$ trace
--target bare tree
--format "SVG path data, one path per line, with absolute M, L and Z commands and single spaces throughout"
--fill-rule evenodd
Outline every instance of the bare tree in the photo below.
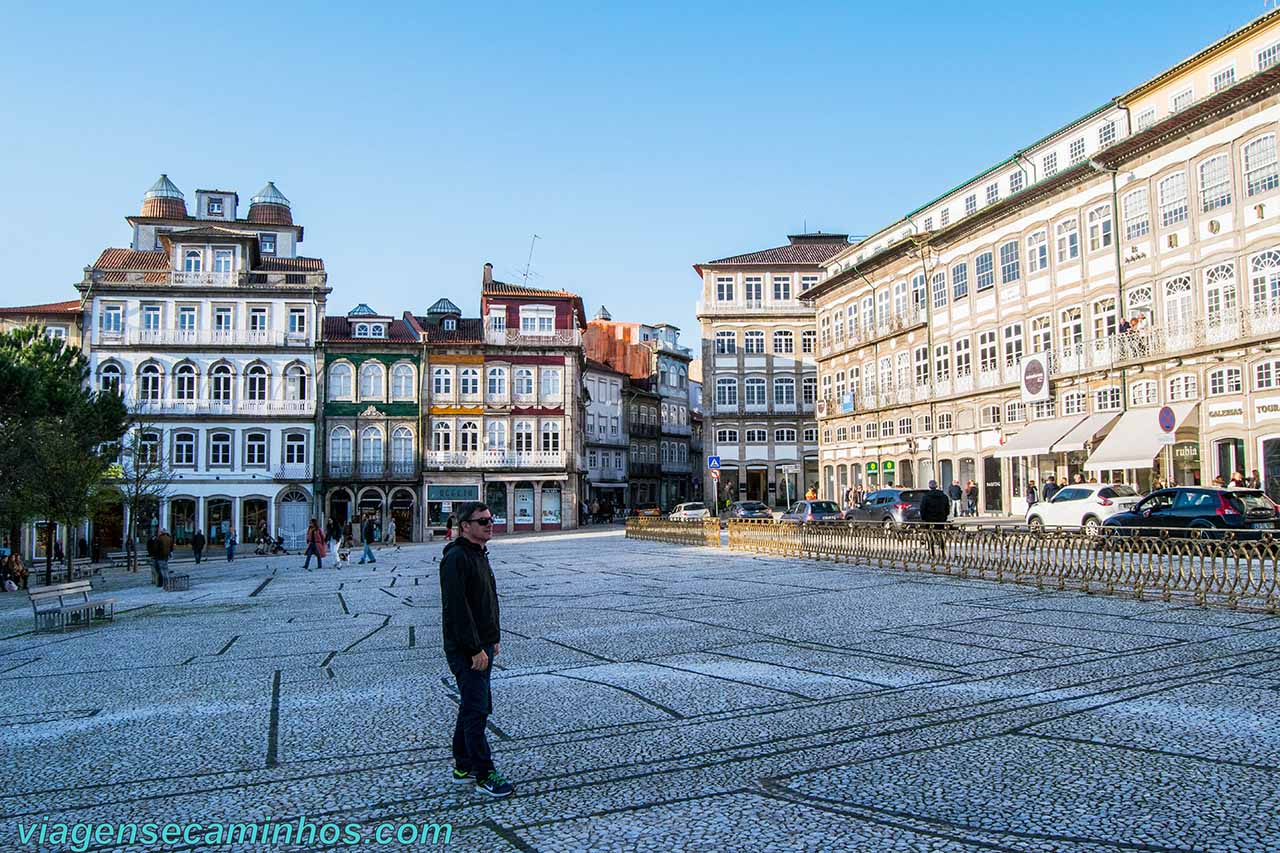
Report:
M 161 429 L 147 418 L 144 412 L 137 412 L 133 417 L 122 443 L 119 466 L 113 472 L 130 520 L 125 545 L 131 571 L 137 571 L 137 546 L 141 523 L 146 512 L 154 507 L 157 512 L 160 502 L 171 492 L 174 473 L 169 454 L 164 451 Z M 144 541 L 148 532 L 143 532 Z

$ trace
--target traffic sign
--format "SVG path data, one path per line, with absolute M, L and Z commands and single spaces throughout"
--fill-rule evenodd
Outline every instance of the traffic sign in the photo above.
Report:
M 721 468 L 721 456 L 707 456 L 707 467 L 711 470 L 717 470 Z
M 710 475 L 713 480 L 718 480 L 720 477 L 720 470 L 716 469 L 710 470 Z
M 1165 433 L 1170 434 L 1174 432 L 1176 425 L 1176 419 L 1174 411 L 1168 406 L 1163 406 L 1158 413 L 1158 423 L 1161 429 Z
M 1157 437 L 1159 445 L 1173 445 L 1177 442 L 1174 434 L 1169 432 L 1159 433 Z

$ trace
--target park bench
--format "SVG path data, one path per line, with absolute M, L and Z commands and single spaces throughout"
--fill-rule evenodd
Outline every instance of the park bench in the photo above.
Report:
M 190 577 L 188 573 L 182 572 L 171 571 L 167 573 L 163 589 L 167 592 L 189 590 Z
M 36 631 L 59 629 L 64 630 L 69 625 L 87 625 L 96 620 L 114 620 L 114 598 L 100 599 L 91 598 L 92 588 L 90 580 L 79 580 L 68 583 L 30 588 L 28 592 L 33 609 Z
M 129 563 L 129 554 L 125 551 L 118 551 L 108 553 L 107 557 L 110 562 L 111 569 L 123 568 L 127 568 Z

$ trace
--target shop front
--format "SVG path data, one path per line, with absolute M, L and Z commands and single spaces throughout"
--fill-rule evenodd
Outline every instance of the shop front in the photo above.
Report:
M 454 514 L 462 503 L 480 500 L 480 483 L 469 484 L 428 484 L 427 489 L 427 510 L 426 523 L 429 528 L 443 532 L 450 516 Z M 501 495 L 503 524 L 505 522 L 505 492 Z M 494 509 L 495 526 L 498 522 L 499 513 Z
M 1200 429 L 1196 415 L 1199 403 L 1189 402 L 1158 408 L 1152 407 L 1129 410 L 1120 415 L 1108 433 L 1089 456 L 1083 467 L 1087 476 L 1102 482 L 1122 482 L 1132 485 L 1143 493 L 1149 492 L 1156 477 L 1171 482 L 1177 482 L 1178 447 L 1190 444 L 1200 445 Z M 1169 424 L 1161 424 L 1161 411 L 1170 410 Z

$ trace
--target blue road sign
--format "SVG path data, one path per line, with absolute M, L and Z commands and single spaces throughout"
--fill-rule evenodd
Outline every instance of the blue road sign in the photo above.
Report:
M 718 456 L 707 456 L 707 467 L 711 470 L 719 470 L 721 467 L 721 458 Z

